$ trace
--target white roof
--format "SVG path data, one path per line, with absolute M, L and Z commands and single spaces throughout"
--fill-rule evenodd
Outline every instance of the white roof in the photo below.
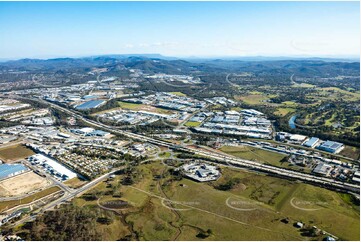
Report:
M 295 134 L 293 135 L 292 136 L 291 134 L 290 139 L 293 140 L 301 141 L 307 138 L 307 136 Z
M 79 129 L 79 131 L 86 133 L 90 133 L 94 131 L 94 129 L 92 128 L 87 127 Z
M 77 174 L 69 169 L 63 165 L 52 159 L 41 154 L 37 154 L 32 156 L 34 157 L 50 166 L 57 172 L 63 175 L 64 175 L 68 176 L 68 180 L 69 179 L 76 177 L 77 177 Z

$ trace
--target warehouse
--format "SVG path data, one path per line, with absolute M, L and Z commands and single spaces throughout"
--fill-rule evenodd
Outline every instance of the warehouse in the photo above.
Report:
M 317 148 L 324 151 L 332 153 L 339 153 L 344 147 L 345 146 L 341 143 L 330 141 L 328 140 L 319 146 Z
M 0 180 L 1 180 L 12 177 L 19 174 L 23 173 L 29 170 L 28 168 L 21 164 L 4 164 L 0 165 Z
M 319 138 L 313 137 L 309 139 L 308 139 L 303 145 L 307 147 L 313 148 L 316 147 L 319 141 Z
M 44 167 L 43 169 L 47 172 L 51 174 L 55 177 L 57 177 L 63 180 L 71 179 L 72 178 L 77 177 L 77 174 L 66 167 L 65 166 L 50 158 L 41 154 L 36 154 L 34 155 L 29 157 L 28 160 L 34 165 L 40 165 Z

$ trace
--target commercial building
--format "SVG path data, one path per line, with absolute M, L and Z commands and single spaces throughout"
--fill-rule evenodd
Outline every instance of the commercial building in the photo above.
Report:
M 19 174 L 23 173 L 29 170 L 27 167 L 21 164 L 4 164 L 0 165 L 0 180 L 1 180 L 12 177 Z

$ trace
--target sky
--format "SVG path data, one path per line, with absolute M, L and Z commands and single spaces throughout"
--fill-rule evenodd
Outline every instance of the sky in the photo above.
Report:
M 360 56 L 360 2 L 355 2 L 0 2 L 0 59 L 70 57 L 110 54 L 136 54 L 157 53 L 168 56 L 190 57 L 239 56 L 314 56 L 325 57 Z

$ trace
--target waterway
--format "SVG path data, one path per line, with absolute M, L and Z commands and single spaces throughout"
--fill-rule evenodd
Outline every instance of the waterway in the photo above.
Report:
M 295 121 L 297 117 L 297 115 L 293 115 L 289 120 L 289 126 L 291 129 L 295 129 L 296 128 Z

